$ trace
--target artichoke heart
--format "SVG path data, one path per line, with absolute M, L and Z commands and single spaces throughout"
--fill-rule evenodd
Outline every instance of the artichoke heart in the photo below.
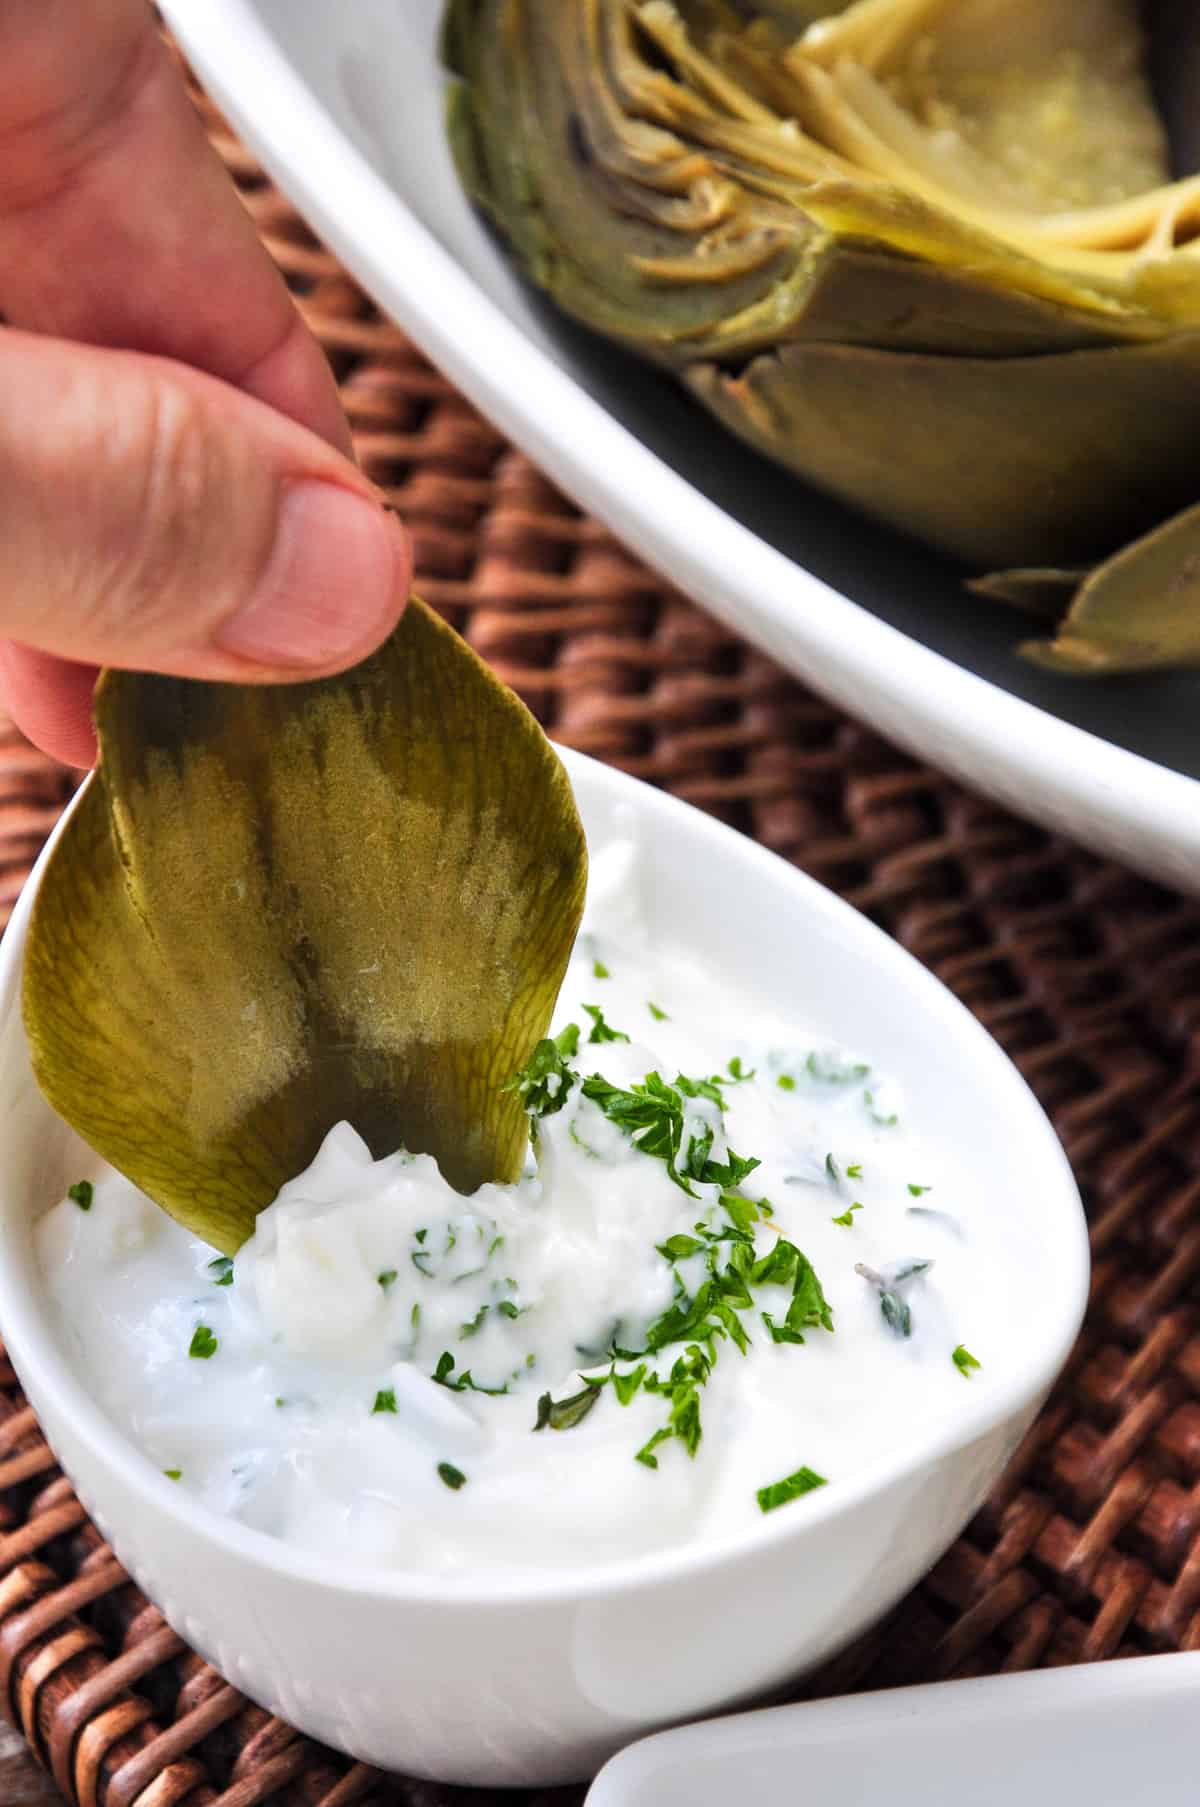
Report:
M 1139 666 L 1200 663 L 1200 626 L 1155 586 L 1165 556 L 1154 530 L 1177 517 L 1168 557 L 1200 552 L 1192 508 L 1200 493 L 1200 175 L 1175 174 L 1160 87 L 1165 24 L 1188 13 L 1165 0 L 729 0 L 449 0 L 443 43 L 451 71 L 450 134 L 464 185 L 502 231 L 527 274 L 575 318 L 669 370 L 734 433 L 799 475 L 982 573 L 992 596 L 1022 591 L 1006 570 L 1086 574 L 1122 553 L 1121 591 L 1139 611 L 1137 626 L 1092 645 L 1079 581 L 1039 587 L 1074 617 L 1052 660 L 1059 669 L 1118 671 L 1136 642 Z M 1141 547 L 1150 562 L 1141 580 L 1129 581 Z
M 568 778 L 533 717 L 441 620 L 413 599 L 393 637 L 365 663 L 337 677 L 283 688 L 212 684 L 112 671 L 102 677 L 95 702 L 101 760 L 45 867 L 29 928 L 23 1011 L 37 1080 L 51 1104 L 94 1148 L 194 1234 L 233 1255 L 284 1182 L 307 1167 L 331 1126 L 348 1118 L 380 1157 L 400 1147 L 436 1155 L 447 1179 L 464 1191 L 521 1173 L 528 1129 L 521 1099 L 504 1086 L 546 1032 L 582 913 L 587 853 Z

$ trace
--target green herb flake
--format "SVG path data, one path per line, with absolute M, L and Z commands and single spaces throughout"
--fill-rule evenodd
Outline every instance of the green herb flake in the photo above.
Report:
M 165 1477 L 174 1482 L 179 1482 L 182 1478 L 182 1470 L 179 1468 L 169 1468 L 162 1471 Z
M 500 1089 L 519 1093 L 527 1113 L 534 1121 L 561 1110 L 578 1076 L 569 1063 L 579 1049 L 580 1030 L 578 1024 L 569 1024 L 557 1037 L 539 1040 L 528 1063 Z
M 962 1376 L 969 1379 L 972 1371 L 980 1369 L 982 1365 L 961 1343 L 953 1350 L 951 1359 Z
M 835 1186 L 840 1185 L 841 1175 L 839 1169 L 832 1153 L 827 1153 L 824 1164 L 826 1173 L 831 1183 Z
M 378 1389 L 371 1409 L 372 1415 L 379 1414 L 397 1414 L 397 1403 L 394 1388 Z
M 768 1513 L 828 1484 L 826 1479 L 807 1466 L 803 1466 L 790 1476 L 757 1490 L 756 1497 L 762 1513 Z
M 610 971 L 606 965 L 598 959 L 593 961 L 593 976 L 598 980 L 605 980 L 611 977 Z
M 729 1078 L 735 1083 L 743 1083 L 753 1080 L 756 1076 L 756 1069 L 745 1069 L 740 1057 L 736 1056 L 728 1061 L 727 1070 Z
M 863 1170 L 861 1163 L 855 1163 L 846 1167 L 845 1171 L 846 1177 L 856 1180 L 861 1179 Z
M 658 1006 L 654 1002 L 647 1000 L 647 1007 L 652 1017 L 656 1021 L 666 1021 L 670 1020 L 668 1014 Z
M 439 1462 L 436 1471 L 443 1483 L 452 1491 L 458 1491 L 466 1484 L 467 1478 L 459 1469 L 449 1462 Z
M 84 1212 L 90 1211 L 94 1197 L 94 1186 L 92 1181 L 82 1180 L 69 1185 L 66 1196 Z
M 897 1113 L 885 1114 L 878 1108 L 875 1095 L 871 1090 L 863 1090 L 863 1101 L 873 1121 L 881 1127 L 895 1127 L 899 1121 Z
M 606 1116 L 627 1134 L 640 1152 L 663 1160 L 673 1181 L 690 1197 L 696 1197 L 692 1181 L 735 1189 L 760 1163 L 757 1159 L 740 1157 L 730 1149 L 724 1162 L 710 1157 L 715 1131 L 709 1123 L 690 1133 L 684 1146 L 685 1098 L 704 1098 L 722 1108 L 724 1103 L 718 1080 L 711 1078 L 694 1079 L 679 1073 L 671 1086 L 655 1071 L 626 1088 L 615 1086 L 598 1073 L 583 1079 L 582 1094 L 597 1104 Z
M 488 1314 L 489 1307 L 486 1303 L 481 1305 L 472 1319 L 460 1325 L 459 1334 L 464 1338 L 474 1336 L 482 1326 Z
M 909 1194 L 914 1197 L 920 1197 L 932 1190 L 932 1186 L 912 1183 L 908 1183 L 907 1189 Z
M 831 1221 L 836 1225 L 847 1227 L 853 1227 L 853 1214 L 864 1209 L 860 1202 L 853 1202 L 844 1213 L 832 1217 Z
M 460 1375 L 455 1376 L 456 1359 L 450 1351 L 442 1351 L 431 1378 L 438 1384 L 454 1391 L 472 1391 L 486 1396 L 495 1397 L 506 1395 L 508 1391 L 507 1384 L 493 1388 L 483 1386 L 475 1381 L 470 1370 L 466 1368 Z
M 377 1283 L 386 1294 L 398 1278 L 397 1270 L 393 1269 L 381 1271 L 377 1276 Z
M 782 1073 L 777 1078 L 776 1083 L 778 1088 L 786 1092 L 794 1092 L 796 1088 L 796 1081 L 794 1077 L 787 1073 Z
M 579 1425 L 594 1407 L 600 1396 L 601 1385 L 586 1384 L 580 1392 L 558 1401 L 554 1400 L 549 1392 L 540 1396 L 537 1403 L 536 1419 L 533 1429 L 536 1433 L 546 1428 L 558 1431 L 568 1430 Z
M 585 1004 L 581 1007 L 592 1019 L 592 1027 L 588 1036 L 588 1044 L 594 1044 L 616 1042 L 629 1042 L 630 1038 L 626 1033 L 613 1029 L 606 1021 L 600 1006 Z
M 210 1328 L 201 1322 L 195 1327 L 188 1350 L 189 1358 L 209 1360 L 216 1352 L 219 1346 L 219 1341 Z
M 871 1070 L 868 1064 L 846 1061 L 831 1051 L 820 1052 L 814 1051 L 809 1053 L 805 1061 L 805 1069 L 809 1077 L 818 1083 L 834 1085 L 845 1085 L 865 1078 Z
M 213 1277 L 213 1284 L 224 1287 L 232 1285 L 234 1276 L 233 1271 L 233 1260 L 226 1256 L 218 1256 L 207 1264 L 208 1271 Z
M 281 1409 L 285 1407 L 287 1402 L 283 1396 L 275 1396 L 274 1404 L 277 1409 Z

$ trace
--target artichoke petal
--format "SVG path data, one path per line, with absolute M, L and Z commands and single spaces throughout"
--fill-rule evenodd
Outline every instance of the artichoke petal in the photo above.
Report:
M 332 1124 L 349 1117 L 379 1155 L 401 1146 L 434 1154 L 459 1189 L 519 1174 L 527 1140 L 521 1100 L 500 1088 L 545 1032 L 582 913 L 586 849 L 566 774 L 531 716 L 438 617 L 413 600 L 392 639 L 357 669 L 328 680 L 283 688 L 213 685 L 108 671 L 96 691 L 101 762 L 46 867 L 30 925 L 23 1004 L 36 1077 L 51 1104 L 92 1146 L 192 1232 L 232 1254 L 284 1182 L 307 1166 Z
M 1147 531 L 1165 512 L 1186 506 L 1196 492 L 1195 447 L 1200 437 L 1200 332 L 1147 343 L 1045 356 L 998 358 L 937 357 L 832 344 L 792 343 L 732 374 L 713 364 L 694 364 L 684 373 L 689 386 L 733 431 L 798 474 L 982 571 L 1017 565 L 1091 565 L 1122 540 Z
M 1021 651 L 1041 666 L 1075 675 L 1094 676 L 1173 669 L 1200 669 L 1200 506 L 1193 506 L 1161 525 L 1101 565 L 1077 586 L 1053 640 L 1028 642 Z

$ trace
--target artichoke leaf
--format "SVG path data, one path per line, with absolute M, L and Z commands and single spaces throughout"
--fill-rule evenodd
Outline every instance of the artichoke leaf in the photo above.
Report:
M 1057 623 L 1069 607 L 1076 593 L 1089 574 L 1085 568 L 1061 569 L 1050 567 L 1027 567 L 992 573 L 970 580 L 967 585 L 968 591 L 990 600 L 1003 602 L 1048 622 Z
M 814 483 L 983 571 L 1019 565 L 1088 566 L 1195 498 L 1195 447 L 1200 441 L 1200 332 L 1147 343 L 1029 358 L 937 357 L 834 344 L 792 343 L 732 374 L 712 364 L 690 366 L 685 378 L 707 407 L 743 438 Z
M 1031 660 L 1047 668 L 1083 677 L 1174 669 L 1200 669 L 1200 506 L 1192 506 L 1130 545 L 1097 568 L 1077 586 L 1053 640 L 1028 642 L 1021 649 Z
M 30 922 L 23 1008 L 36 1077 L 51 1104 L 92 1146 L 190 1231 L 232 1255 L 283 1183 L 306 1167 L 333 1123 L 349 1118 L 379 1156 L 401 1146 L 435 1155 L 448 1179 L 462 1190 L 519 1175 L 528 1131 L 520 1099 L 501 1088 L 545 1033 L 579 923 L 586 877 L 586 847 L 566 775 L 533 718 L 439 618 L 414 599 L 391 639 L 360 667 L 332 679 L 281 688 L 208 684 L 108 671 L 95 697 L 101 760 L 47 865 Z

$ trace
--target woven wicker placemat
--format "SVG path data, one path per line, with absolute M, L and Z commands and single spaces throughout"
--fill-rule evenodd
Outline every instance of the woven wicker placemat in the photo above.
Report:
M 208 108 L 211 132 L 337 371 L 363 463 L 414 531 L 421 590 L 524 697 L 555 736 L 664 786 L 751 834 L 836 889 L 905 944 L 969 1005 L 1012 1055 L 1052 1116 L 1084 1189 L 1092 1226 L 1095 1274 L 1088 1321 L 1065 1378 L 990 1502 L 929 1579 L 877 1630 L 803 1691 L 827 1692 L 1200 1646 L 1200 913 L 1192 905 L 1006 815 L 893 749 L 821 701 L 667 588 L 505 444 L 369 303 Z M 247 1702 L 183 1644 L 120 1569 L 60 1474 L 7 1365 L 0 1365 L 0 1696 L 65 1795 L 83 1807 L 285 1807 L 347 1807 L 360 1801 L 454 1807 L 490 1800 L 571 1807 L 583 1790 L 497 1797 L 384 1778 L 322 1750 Z M 8 731 L 0 731 L 0 908 L 6 911 L 74 781 Z

